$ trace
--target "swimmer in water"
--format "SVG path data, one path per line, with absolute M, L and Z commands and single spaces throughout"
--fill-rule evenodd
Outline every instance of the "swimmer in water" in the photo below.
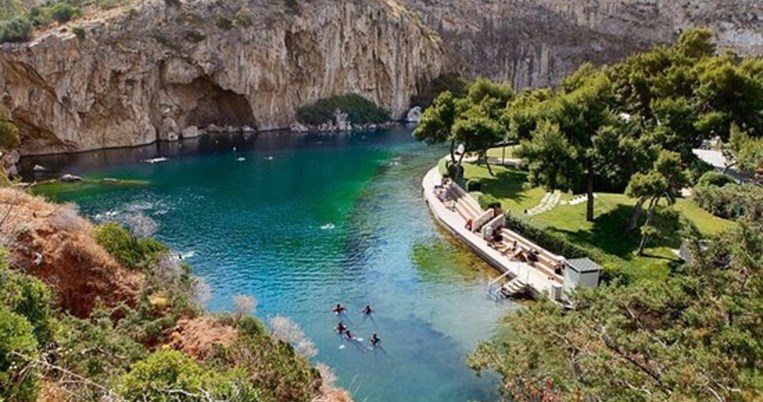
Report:
M 370 342 L 373 347 L 377 347 L 381 342 L 381 340 L 377 335 L 376 333 L 373 333 L 370 339 Z
M 345 331 L 347 330 L 347 328 L 343 322 L 339 322 L 335 328 L 336 331 L 341 334 Z
M 354 339 L 350 331 L 348 330 L 346 330 L 345 333 L 345 338 L 348 340 L 354 340 Z
M 375 311 L 369 306 L 371 305 L 367 305 L 361 310 L 362 314 L 366 316 L 370 316 Z
M 338 315 L 343 313 L 346 309 L 346 308 L 339 303 L 337 303 L 335 307 L 334 307 L 332 311 L 336 314 Z

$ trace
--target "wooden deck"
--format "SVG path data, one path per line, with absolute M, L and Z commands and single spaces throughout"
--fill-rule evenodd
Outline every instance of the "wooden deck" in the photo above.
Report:
M 500 251 L 488 245 L 487 241 L 483 239 L 479 233 L 475 233 L 465 227 L 467 219 L 475 219 L 483 212 L 478 203 L 467 193 L 458 187 L 448 188 L 448 197 L 455 197 L 455 206 L 454 210 L 447 208 L 444 203 L 439 200 L 434 192 L 435 186 L 440 184 L 442 179 L 436 166 L 423 177 L 422 184 L 425 201 L 438 223 L 482 258 L 501 273 L 513 279 L 519 277 L 526 285 L 533 297 L 548 296 L 551 288 L 562 284 L 563 280 L 561 276 L 556 275 L 545 266 L 547 261 L 558 261 L 563 258 L 554 255 L 536 246 L 528 240 L 515 233 L 502 231 L 505 238 L 510 236 L 509 242 L 513 242 L 514 236 L 518 236 L 518 242 L 524 247 L 534 246 L 541 251 L 541 264 L 535 263 L 533 267 L 527 263 L 512 260 Z

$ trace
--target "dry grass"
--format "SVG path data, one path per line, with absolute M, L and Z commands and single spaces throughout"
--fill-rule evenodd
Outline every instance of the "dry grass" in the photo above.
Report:
M 173 332 L 170 336 L 171 342 L 173 347 L 198 360 L 203 360 L 207 358 L 213 350 L 214 345 L 230 346 L 235 342 L 238 336 L 236 328 L 215 322 L 214 319 L 207 317 L 200 317 L 192 319 L 183 319 L 179 320 Z
M 315 356 L 318 352 L 315 345 L 306 335 L 299 325 L 287 317 L 279 315 L 276 315 L 269 320 L 269 324 L 271 329 L 271 335 L 277 339 L 292 345 L 296 351 L 306 358 L 309 359 Z
M 323 363 L 318 363 L 315 368 L 320 372 L 322 381 L 321 390 L 322 395 L 316 399 L 316 402 L 352 402 L 352 399 L 348 391 L 337 387 L 335 384 L 337 378 L 333 369 L 329 366 Z
M 74 315 L 82 317 L 89 315 L 97 297 L 109 307 L 125 302 L 133 305 L 143 282 L 143 275 L 124 268 L 105 250 L 93 240 L 93 225 L 77 214 L 77 208 L 70 204 L 58 205 L 49 203 L 41 198 L 13 189 L 0 189 L 0 241 L 8 249 L 11 265 L 43 280 L 54 290 L 60 306 Z

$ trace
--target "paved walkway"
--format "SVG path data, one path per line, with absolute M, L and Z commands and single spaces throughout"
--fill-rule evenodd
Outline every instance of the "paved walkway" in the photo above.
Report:
M 441 177 L 436 166 L 424 176 L 422 183 L 425 199 L 434 216 L 441 225 L 496 269 L 503 274 L 508 272 L 511 278 L 518 277 L 526 283 L 534 297 L 549 294 L 549 290 L 554 284 L 561 285 L 558 281 L 535 268 L 525 263 L 511 260 L 497 250 L 488 246 L 486 241 L 479 235 L 465 228 L 466 223 L 462 216 L 456 212 L 447 209 L 443 203 L 439 201 L 434 193 L 434 186 L 441 183 Z

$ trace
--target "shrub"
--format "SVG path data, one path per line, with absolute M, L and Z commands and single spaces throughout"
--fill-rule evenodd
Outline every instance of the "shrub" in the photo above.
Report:
M 15 18 L 10 20 L 0 22 L 0 43 L 11 42 L 22 42 L 30 40 L 32 27 L 28 20 L 21 18 Z
M 708 172 L 714 171 L 714 167 L 708 163 L 703 161 L 699 158 L 695 158 L 691 163 L 687 170 L 687 175 L 691 183 L 696 185 L 701 177 L 703 175 Z
M 199 43 L 205 40 L 206 39 L 206 35 L 202 32 L 198 30 L 190 30 L 186 32 L 185 33 L 185 39 L 191 42 L 195 43 Z M 170 45 L 169 40 L 166 40 L 162 43 L 168 46 Z
M 83 28 L 78 26 L 73 28 L 72 31 L 79 40 L 84 40 L 86 36 L 86 32 Z
M 67 3 L 60 2 L 52 5 L 49 10 L 51 17 L 58 22 L 62 24 L 67 22 L 81 14 L 80 9 Z
M 33 277 L 8 268 L 5 252 L 0 252 L 0 303 L 14 313 L 24 317 L 31 326 L 37 344 L 44 346 L 52 340 L 55 329 L 55 323 L 51 307 L 52 297 L 50 290 L 43 282 Z
M 294 347 L 285 341 L 277 340 L 265 333 L 262 324 L 253 317 L 245 316 L 238 323 L 240 336 L 233 345 L 216 349 L 208 360 L 211 365 L 219 367 L 223 370 L 233 367 L 240 367 L 246 369 L 249 376 L 256 378 L 258 386 L 262 395 L 258 400 L 273 401 L 306 401 L 315 400 L 320 393 L 321 380 L 318 371 L 310 367 L 307 361 L 301 356 L 295 352 Z M 287 338 L 294 339 L 296 333 L 292 332 L 295 328 L 290 321 L 279 318 L 279 327 L 282 331 L 286 326 L 290 331 Z
M 378 106 L 371 101 L 357 94 L 347 94 L 345 95 L 337 96 L 321 99 L 312 104 L 299 108 L 297 112 L 297 119 L 300 123 L 312 125 L 317 125 L 334 120 L 334 114 L 337 109 L 348 114 L 348 121 L 353 124 L 366 124 L 370 123 L 379 124 L 387 122 L 391 119 L 388 112 Z
M 574 258 L 593 257 L 593 259 L 597 259 L 592 252 L 581 247 L 569 241 L 561 235 L 551 233 L 527 221 L 507 213 L 506 216 L 506 221 L 508 228 L 533 241 L 541 247 L 546 249 L 556 254 L 562 255 L 567 258 Z
M 484 211 L 496 205 L 500 206 L 501 204 L 499 200 L 490 194 L 485 194 L 481 193 L 478 197 L 478 202 L 480 206 Z
M 300 8 L 299 4 L 297 0 L 284 0 L 284 3 L 287 9 L 291 12 L 295 14 L 297 14 L 300 12 Z
M 114 257 L 121 263 L 126 266 L 132 268 L 147 268 L 153 264 L 158 263 L 160 257 L 168 252 L 168 248 L 153 238 L 146 238 L 136 239 L 122 226 L 114 222 L 110 222 L 99 226 L 96 230 L 95 237 L 96 242 L 102 246 Z
M 112 9 L 116 7 L 121 6 L 124 2 L 124 0 L 96 0 L 95 5 L 101 9 L 106 10 Z
M 219 28 L 226 30 L 233 28 L 233 22 L 228 18 L 224 16 L 221 15 L 217 17 L 216 25 Z
M 137 323 L 131 319 L 131 314 L 136 315 L 128 308 L 124 309 L 127 318 L 121 321 L 119 330 L 115 328 L 110 318 L 111 310 L 99 305 L 93 312 L 91 319 L 81 319 L 66 315 L 61 320 L 61 330 L 57 339 L 60 346 L 60 353 L 55 354 L 58 364 L 80 375 L 97 382 L 102 382 L 112 376 L 126 372 L 132 363 L 145 358 L 146 354 L 142 345 L 125 334 L 134 334 L 138 328 Z
M 732 177 L 728 175 L 718 172 L 714 171 L 710 171 L 703 174 L 697 182 L 697 186 L 704 187 L 709 186 L 722 187 L 728 184 L 735 184 L 736 180 Z
M 39 390 L 39 381 L 36 373 L 28 371 L 26 359 L 15 354 L 16 353 L 33 358 L 37 358 L 37 343 L 33 334 L 32 325 L 23 317 L 10 311 L 6 306 L 0 304 L 0 400 L 19 401 L 36 401 Z
M 235 19 L 236 24 L 243 27 L 247 28 L 252 27 L 254 23 L 253 18 L 251 14 L 243 10 L 241 10 L 236 14 Z
M 481 191 L 481 182 L 478 180 L 467 180 L 466 185 L 466 191 L 469 192 L 476 192 Z
M 76 204 L 68 203 L 59 206 L 51 215 L 49 219 L 50 224 L 54 229 L 59 231 L 76 232 L 84 228 L 86 222 L 79 214 L 79 209 Z
M 200 401 L 207 400 L 206 394 L 216 400 L 250 400 L 242 395 L 253 394 L 248 381 L 240 370 L 230 370 L 225 373 L 203 367 L 191 358 L 178 351 L 170 350 L 161 350 L 151 354 L 148 358 L 133 365 L 131 371 L 120 378 L 118 384 L 119 393 L 128 400 L 175 401 L 179 400 L 190 401 Z M 184 396 L 178 400 L 178 393 L 169 393 L 169 389 L 178 391 Z
M 696 204 L 707 211 L 716 216 L 727 219 L 735 219 L 741 216 L 746 215 L 756 216 L 760 213 L 763 213 L 763 188 L 757 186 L 752 184 L 728 184 L 722 187 L 712 186 L 698 186 L 694 188 L 693 199 Z

